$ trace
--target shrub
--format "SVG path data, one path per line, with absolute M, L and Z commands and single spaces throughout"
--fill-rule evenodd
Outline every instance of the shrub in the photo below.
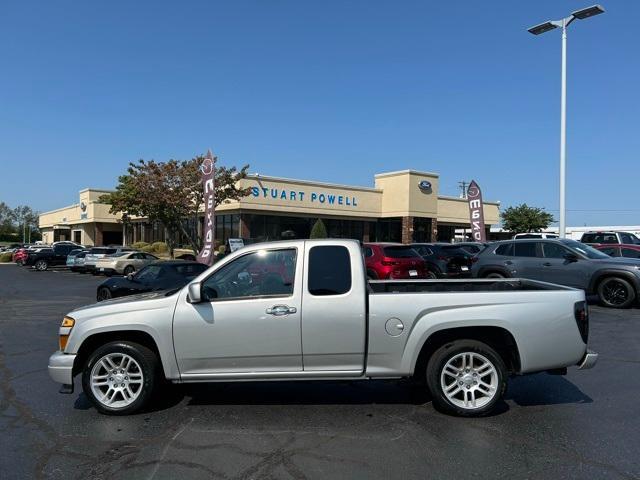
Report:
M 149 245 L 149 243 L 141 241 L 140 242 L 136 242 L 132 244 L 132 247 L 136 249 L 141 249 Z
M 317 219 L 317 220 L 313 226 L 310 234 L 310 238 L 313 239 L 320 239 L 327 238 L 328 236 L 326 228 L 322 220 L 321 219 Z
M 141 247 L 140 250 L 147 253 L 154 253 L 155 251 L 153 245 L 148 245 L 148 244 L 146 245 Z
M 168 245 L 164 242 L 155 242 L 152 244 L 153 250 L 154 252 L 159 253 L 165 253 L 169 251 Z
M 5 252 L 0 254 L 0 263 L 7 263 L 12 261 L 13 254 L 9 252 Z

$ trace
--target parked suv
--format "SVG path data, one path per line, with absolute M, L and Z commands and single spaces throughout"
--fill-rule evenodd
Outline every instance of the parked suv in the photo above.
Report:
M 495 278 L 516 277 L 544 281 L 582 289 L 589 294 L 597 294 L 601 303 L 605 306 L 617 308 L 629 307 L 640 294 L 640 259 L 622 258 L 613 258 L 588 245 L 569 239 L 545 239 L 543 240 L 517 240 L 497 242 L 491 245 L 477 256 L 477 260 L 472 267 L 473 276 L 479 278 Z
M 430 278 L 427 270 L 425 261 L 412 247 L 400 244 L 384 243 L 368 243 L 363 246 L 367 275 L 369 279 L 403 279 Z
M 598 232 L 587 232 L 582 235 L 581 242 L 591 244 L 633 244 L 640 245 L 640 240 L 632 233 L 626 232 L 604 231 L 600 231 Z
M 429 278 L 460 278 L 471 276 L 470 270 L 473 260 L 473 255 L 461 247 L 455 244 L 442 244 L 432 243 L 430 244 L 423 243 L 410 245 L 420 254 L 427 264 L 428 274 Z

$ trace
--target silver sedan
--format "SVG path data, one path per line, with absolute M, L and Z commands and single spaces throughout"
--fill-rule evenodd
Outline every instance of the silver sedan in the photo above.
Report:
M 148 253 L 135 251 L 131 252 L 123 252 L 110 254 L 98 259 L 96 263 L 96 272 L 110 276 L 114 274 L 129 275 L 142 268 L 152 262 L 158 260 L 158 257 Z

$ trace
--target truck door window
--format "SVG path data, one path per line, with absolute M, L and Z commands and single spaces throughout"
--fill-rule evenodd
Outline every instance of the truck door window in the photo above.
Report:
M 310 249 L 309 254 L 308 277 L 308 290 L 311 295 L 318 296 L 338 295 L 346 293 L 350 291 L 352 282 L 351 273 L 351 263 L 348 249 L 343 246 L 315 246 Z
M 217 271 L 203 282 L 203 297 L 209 301 L 216 301 L 234 299 L 291 296 L 293 292 L 296 258 L 296 249 L 278 249 L 276 250 L 261 250 L 244 255 L 234 260 Z

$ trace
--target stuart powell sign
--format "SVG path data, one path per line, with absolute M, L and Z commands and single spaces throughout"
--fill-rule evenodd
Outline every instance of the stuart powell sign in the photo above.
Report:
M 469 208 L 470 221 L 473 240 L 479 242 L 486 242 L 486 234 L 483 209 L 483 204 L 481 191 L 475 180 L 472 180 L 467 191 L 467 196 Z
M 215 163 L 218 158 L 213 156 L 209 149 L 205 157 L 201 167 L 204 196 L 205 213 L 203 233 L 203 247 L 197 258 L 198 262 L 211 266 L 213 262 L 215 215 Z

